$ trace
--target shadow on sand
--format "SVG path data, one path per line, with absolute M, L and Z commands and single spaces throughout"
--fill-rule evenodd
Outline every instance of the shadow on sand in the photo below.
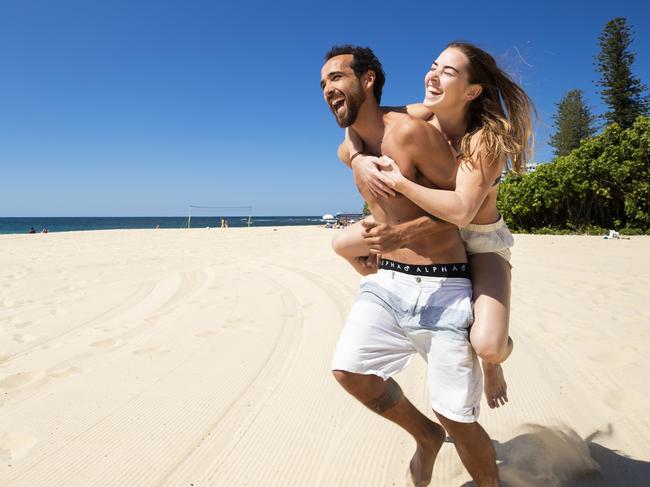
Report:
M 646 486 L 650 485 L 650 462 L 632 459 L 619 452 L 612 450 L 594 442 L 597 437 L 612 435 L 611 424 L 606 432 L 598 431 L 583 439 L 570 428 L 551 428 L 539 425 L 525 425 L 523 433 L 504 443 L 494 442 L 502 485 L 506 487 L 627 487 Z M 474 486 L 474 482 L 467 482 L 462 487 Z

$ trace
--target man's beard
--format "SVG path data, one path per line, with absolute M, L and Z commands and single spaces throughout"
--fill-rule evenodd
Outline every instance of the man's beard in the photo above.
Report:
M 345 104 L 346 108 L 340 119 L 339 115 L 333 110 L 332 110 L 338 124 L 341 128 L 346 128 L 354 124 L 361 106 L 365 100 L 365 95 L 359 85 L 354 91 L 345 96 L 346 101 Z

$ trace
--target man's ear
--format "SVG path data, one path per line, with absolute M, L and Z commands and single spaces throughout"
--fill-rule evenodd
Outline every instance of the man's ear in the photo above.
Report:
M 376 82 L 376 73 L 372 70 L 368 70 L 364 75 L 364 86 L 367 88 L 372 88 L 374 85 L 375 80 Z
M 471 101 L 477 98 L 481 94 L 483 89 L 481 85 L 479 84 L 474 84 L 470 86 L 466 92 L 466 100 Z

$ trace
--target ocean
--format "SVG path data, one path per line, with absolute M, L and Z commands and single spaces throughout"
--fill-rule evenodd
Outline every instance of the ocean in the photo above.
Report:
M 51 232 L 120 229 L 153 229 L 157 227 L 164 228 L 188 228 L 188 217 L 184 217 L 24 217 L 0 218 L 0 234 L 13 234 L 28 233 L 32 227 L 37 234 L 46 229 Z M 325 223 L 320 216 L 251 216 L 251 227 L 288 226 L 321 225 Z M 191 228 L 220 227 L 220 217 L 191 216 Z M 248 227 L 248 216 L 238 216 L 224 216 L 228 221 L 229 227 Z

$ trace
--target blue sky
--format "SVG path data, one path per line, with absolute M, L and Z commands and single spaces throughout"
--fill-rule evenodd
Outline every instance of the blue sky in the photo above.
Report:
M 189 204 L 229 206 L 252 205 L 256 215 L 308 215 L 359 210 L 362 204 L 348 169 L 336 160 L 336 147 L 342 134 L 322 99 L 318 77 L 324 54 L 332 44 L 351 43 L 373 47 L 388 74 L 382 102 L 393 106 L 422 100 L 424 71 L 446 43 L 457 38 L 472 41 L 490 52 L 526 89 L 539 109 L 537 161 L 549 161 L 551 152 L 546 143 L 552 131 L 552 112 L 567 89 L 582 88 L 595 114 L 604 112 L 596 89 L 593 57 L 598 51 L 597 38 L 608 19 L 625 16 L 634 28 L 635 74 L 650 85 L 650 9 L 641 1 L 599 2 L 439 2 L 388 2 L 368 1 L 294 2 L 138 1 L 0 0 L 0 216 L 132 216 L 185 215 Z

